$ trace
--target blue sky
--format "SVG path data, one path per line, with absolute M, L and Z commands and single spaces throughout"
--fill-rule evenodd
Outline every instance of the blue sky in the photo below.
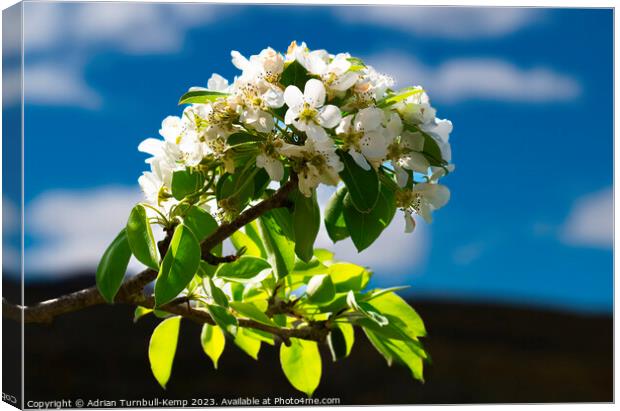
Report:
M 142 139 L 155 136 L 163 117 L 181 112 L 176 100 L 189 86 L 204 85 L 213 71 L 232 79 L 236 72 L 229 59 L 231 48 L 249 56 L 268 46 L 284 51 L 291 40 L 306 41 L 311 48 L 324 48 L 331 52 L 348 51 L 394 77 L 400 85 L 421 84 L 429 93 L 439 117 L 453 120 L 452 146 L 456 172 L 445 179 L 453 194 L 449 205 L 436 213 L 435 222 L 406 238 L 400 214 L 377 244 L 357 258 L 350 244 L 338 243 L 336 254 L 374 267 L 376 285 L 410 284 L 415 295 L 505 301 L 591 311 L 611 311 L 613 299 L 612 239 L 613 227 L 612 10 L 375 7 L 228 6 L 100 3 L 80 4 L 25 3 L 26 165 L 27 270 L 49 276 L 94 265 L 105 245 L 121 227 L 132 203 L 140 199 L 136 179 L 145 168 L 144 156 L 135 149 Z

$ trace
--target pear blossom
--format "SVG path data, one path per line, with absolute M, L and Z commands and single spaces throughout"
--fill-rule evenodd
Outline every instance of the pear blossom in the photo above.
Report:
M 257 79 L 256 81 L 239 84 L 236 93 L 236 101 L 241 112 L 239 118 L 241 122 L 260 132 L 266 133 L 270 131 L 274 128 L 274 115 L 268 110 L 282 107 L 284 104 L 284 96 L 282 90 L 262 79 Z
M 435 183 L 421 183 L 414 185 L 413 189 L 404 189 L 397 192 L 396 197 L 397 205 L 403 210 L 406 224 L 405 232 L 411 232 L 415 227 L 415 222 L 412 216 L 413 213 L 420 215 L 427 223 L 432 223 L 432 211 L 441 208 L 449 201 L 450 195 L 448 188 L 443 185 Z
M 284 68 L 284 57 L 271 48 L 269 47 L 260 52 L 258 55 L 254 55 L 247 59 L 237 51 L 232 51 L 231 53 L 233 65 L 243 71 L 242 78 L 247 79 L 262 78 L 269 82 L 276 82 L 278 79 Z
M 326 97 L 326 92 L 324 84 L 320 81 L 316 79 L 311 79 L 306 82 L 303 94 L 297 86 L 289 86 L 285 89 L 284 96 L 284 100 L 289 108 L 285 115 L 285 123 L 288 125 L 294 125 L 298 130 L 306 132 L 308 138 L 317 141 L 323 141 L 328 139 L 328 135 L 325 129 L 333 128 L 337 126 L 341 119 L 340 109 L 336 106 L 332 105 L 324 105 Z
M 328 140 L 317 140 L 308 139 L 303 146 L 284 143 L 279 152 L 287 157 L 302 161 L 298 171 L 299 179 L 298 187 L 301 193 L 307 197 L 311 196 L 314 189 L 321 183 L 334 186 L 338 184 L 339 180 L 339 173 L 344 169 L 344 165 L 341 161 L 332 142 Z
M 435 118 L 436 111 L 430 104 L 430 100 L 426 92 L 420 87 L 414 87 L 420 92 L 413 93 L 404 100 L 396 105 L 396 108 L 403 118 L 405 122 L 415 125 L 421 124 L 423 125 L 432 123 Z
M 443 160 L 451 161 L 451 148 L 449 142 L 449 136 L 453 129 L 452 121 L 435 118 L 434 120 L 422 126 L 421 129 L 434 138 L 440 148 Z
M 406 185 L 409 177 L 410 171 L 426 174 L 431 164 L 422 153 L 424 146 L 424 136 L 419 132 L 403 131 L 400 137 L 393 142 L 388 148 L 387 158 L 390 160 L 396 175 L 397 184 L 402 188 Z
M 351 67 L 351 63 L 348 59 L 352 56 L 346 53 L 342 53 L 335 56 L 331 56 L 324 50 L 316 50 L 308 54 L 304 63 L 307 70 L 311 73 L 319 76 L 327 88 L 336 92 L 344 92 L 353 86 L 358 81 L 358 74 L 349 70 Z
M 433 211 L 445 205 L 451 192 L 438 181 L 452 171 L 450 144 L 451 121 L 438 118 L 427 94 L 420 85 L 393 91 L 394 80 L 346 53 L 331 54 L 325 50 L 310 50 L 305 43 L 292 42 L 284 55 L 269 47 L 247 58 L 236 51 L 231 52 L 232 62 L 242 72 L 230 82 L 215 72 L 207 81 L 207 88 L 193 87 L 189 91 L 208 90 L 222 93 L 208 95 L 198 103 L 188 105 L 180 116 L 169 116 L 164 119 L 159 130 L 160 138 L 146 138 L 137 148 L 150 156 L 146 161 L 150 168 L 138 178 L 147 203 L 167 214 L 180 202 L 171 195 L 172 174 L 176 171 L 190 169 L 204 174 L 205 186 L 195 205 L 201 207 L 211 204 L 219 209 L 216 213 L 228 217 L 238 214 L 244 205 L 234 199 L 220 199 L 215 194 L 220 174 L 237 172 L 236 167 L 243 161 L 242 172 L 254 173 L 258 169 L 264 169 L 272 181 L 282 182 L 286 168 L 297 174 L 299 191 L 309 197 L 320 184 L 337 185 L 344 166 L 338 153 L 343 151 L 349 154 L 360 168 L 376 172 L 394 183 L 384 185 L 394 189 L 397 207 L 404 211 L 406 232 L 412 232 L 415 226 L 414 213 L 430 223 Z M 291 69 L 305 71 L 309 79 L 300 91 L 291 78 L 281 75 L 294 62 L 300 63 Z M 436 143 L 440 152 L 426 145 Z M 230 137 L 238 133 L 234 143 Z M 280 109 L 286 105 L 283 117 Z
M 348 150 L 348 152 L 359 166 L 366 170 L 370 170 L 372 164 L 376 169 L 386 157 L 388 147 L 394 138 L 398 136 L 402 127 L 399 116 L 395 115 L 391 116 L 388 122 L 389 128 L 384 126 L 385 118 L 385 114 L 383 110 L 375 107 L 369 107 L 359 111 L 356 115 L 350 115 L 342 119 L 336 131 L 338 137 L 344 141 L 343 148 Z
M 298 45 L 296 41 L 292 41 L 288 47 L 287 52 L 285 56 L 285 62 L 290 63 L 294 61 L 298 61 L 301 65 L 305 67 L 308 54 L 309 50 L 305 42 Z
M 281 181 L 284 175 L 284 168 L 283 164 L 280 160 L 279 148 L 282 147 L 282 141 L 279 139 L 270 139 L 260 145 L 260 152 L 256 158 L 256 166 L 260 168 L 264 168 L 273 181 Z

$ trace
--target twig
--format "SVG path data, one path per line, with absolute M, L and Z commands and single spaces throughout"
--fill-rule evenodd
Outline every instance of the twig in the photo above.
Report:
M 27 323 L 50 323 L 57 316 L 81 310 L 90 307 L 106 303 L 96 287 L 92 287 L 68 294 L 30 306 L 20 306 L 12 304 L 3 298 L 3 317 Z M 217 260 L 234 261 L 238 256 L 217 257 L 211 253 L 211 249 L 229 237 L 236 231 L 270 210 L 288 205 L 288 196 L 297 185 L 297 176 L 292 174 L 290 180 L 282 186 L 271 196 L 240 214 L 234 221 L 222 225 L 202 243 L 202 252 L 204 260 L 211 263 Z M 156 279 L 158 273 L 150 269 L 146 269 L 125 281 L 121 286 L 115 298 L 115 302 L 142 306 L 148 308 L 155 308 L 154 298 L 143 294 L 144 287 Z M 239 326 L 261 330 L 272 334 L 288 345 L 291 337 L 321 342 L 325 340 L 328 331 L 326 327 L 313 325 L 296 328 L 281 328 L 257 322 L 250 319 L 238 319 Z M 199 323 L 215 324 L 208 312 L 181 304 L 176 301 L 157 308 L 164 311 L 182 316 Z M 165 254 L 169 244 L 172 232 L 168 232 L 168 236 L 157 244 L 161 253 Z

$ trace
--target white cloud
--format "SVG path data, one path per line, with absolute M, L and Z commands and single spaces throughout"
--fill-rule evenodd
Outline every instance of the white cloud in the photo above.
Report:
M 70 66 L 52 63 L 37 63 L 26 66 L 24 73 L 24 99 L 27 104 L 58 105 L 71 105 L 91 109 L 95 109 L 99 107 L 102 101 L 100 95 L 87 85 L 80 70 Z M 10 103 L 21 97 L 18 88 L 10 97 Z M 17 81 L 19 77 L 18 73 L 14 73 Z
M 85 66 L 91 56 L 105 46 L 113 50 L 135 55 L 177 52 L 182 48 L 186 33 L 189 29 L 222 17 L 223 11 L 215 12 L 215 6 L 200 4 L 176 4 L 100 2 L 83 3 L 43 2 L 27 2 L 24 8 L 24 52 L 26 56 L 24 79 L 25 99 L 28 104 L 61 105 L 77 106 L 92 109 L 98 108 L 102 102 L 101 96 L 88 85 L 84 77 Z M 5 82 L 10 88 L 4 94 L 5 104 L 18 104 L 20 100 L 20 74 L 16 71 L 5 75 Z M 81 56 L 79 61 L 74 56 Z
M 3 196 L 2 203 L 2 230 L 4 235 L 9 235 L 15 233 L 18 229 L 21 223 L 20 219 L 21 219 L 18 206 L 12 201 Z
M 370 24 L 392 28 L 422 36 L 446 38 L 458 40 L 466 40 L 474 38 L 485 38 L 503 36 L 517 31 L 523 28 L 537 23 L 543 19 L 543 13 L 539 10 L 528 8 L 449 7 L 371 6 L 343 7 L 336 8 L 335 15 L 340 18 L 343 22 L 353 24 Z
M 613 188 L 608 188 L 603 190 L 583 196 L 575 201 L 571 211 L 560 232 L 560 239 L 564 242 L 570 245 L 591 247 L 609 249 L 613 248 L 614 227 Z
M 404 231 L 405 223 L 401 212 L 398 211 L 391 223 L 374 243 L 359 254 L 350 238 L 333 244 L 322 223 L 315 247 L 320 248 L 325 248 L 334 252 L 337 259 L 348 261 L 361 265 L 370 267 L 377 275 L 382 276 L 388 274 L 403 273 L 409 276 L 413 274 L 412 270 L 419 269 L 425 262 L 430 250 L 428 227 L 418 220 L 415 232 L 407 235 Z M 321 209 L 325 210 L 325 206 L 335 189 L 327 186 L 320 186 L 317 192 Z M 392 283 L 388 277 L 382 277 L 383 283 Z M 400 278 L 393 278 L 396 283 Z
M 25 51 L 31 53 L 59 46 L 74 48 L 86 48 L 108 44 L 128 53 L 165 53 L 177 51 L 182 45 L 186 31 L 192 27 L 209 22 L 218 17 L 212 6 L 200 4 L 174 4 L 105 2 L 77 3 L 49 3 L 35 2 L 26 4 L 24 29 Z
M 94 270 L 102 254 L 124 225 L 131 209 L 142 197 L 140 191 L 133 188 L 111 187 L 103 187 L 90 190 L 56 190 L 43 193 L 29 204 L 26 211 L 26 233 L 35 240 L 33 245 L 26 249 L 26 268 L 28 272 L 56 275 L 72 275 L 77 270 Z M 129 268 L 136 272 L 141 266 L 134 262 Z
M 544 67 L 537 67 L 526 69 L 520 68 L 507 61 L 491 58 L 466 58 L 449 60 L 436 67 L 427 66 L 408 55 L 397 52 L 386 52 L 369 56 L 365 59 L 377 69 L 393 76 L 399 86 L 422 85 L 429 93 L 432 99 L 448 103 L 453 103 L 466 100 L 494 100 L 520 102 L 551 102 L 573 100 L 580 94 L 581 88 L 578 82 L 571 77 Z

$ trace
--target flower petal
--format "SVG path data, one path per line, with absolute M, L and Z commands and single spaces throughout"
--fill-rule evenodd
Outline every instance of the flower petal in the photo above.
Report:
M 404 213 L 405 223 L 405 233 L 410 233 L 414 231 L 415 227 L 415 221 L 410 213 L 406 212 Z
M 207 85 L 209 90 L 216 91 L 224 91 L 228 86 L 228 80 L 216 73 L 213 73 L 210 79 L 208 80 Z
M 337 126 L 342 118 L 341 113 L 339 108 L 333 105 L 326 105 L 319 110 L 318 121 L 320 125 L 326 128 L 332 128 Z
M 162 153 L 163 149 L 163 141 L 158 139 L 152 138 L 147 138 L 139 144 L 138 149 L 139 151 L 155 156 L 157 156 Z
M 356 83 L 358 79 L 358 74 L 351 72 L 347 72 L 342 75 L 335 80 L 330 86 L 330 88 L 339 91 L 345 91 L 352 87 Z
M 305 131 L 309 139 L 316 141 L 324 141 L 328 139 L 328 136 L 324 128 L 314 123 L 307 123 L 306 125 L 306 129 Z
M 325 101 L 326 96 L 326 92 L 325 87 L 321 81 L 316 79 L 311 79 L 306 82 L 304 90 L 304 99 L 307 103 L 316 108 L 322 107 Z
M 245 70 L 249 65 L 249 61 L 242 55 L 237 51 L 233 50 L 234 51 L 231 51 L 232 62 L 235 67 L 241 70 Z
M 299 88 L 290 84 L 284 91 L 284 100 L 287 106 L 290 108 L 301 106 L 304 102 L 304 96 Z
M 404 188 L 407 183 L 409 176 L 408 172 L 403 169 L 403 168 L 399 166 L 394 166 L 394 170 L 396 174 L 397 183 L 399 187 Z
M 296 107 L 290 108 L 289 108 L 285 114 L 285 124 L 289 125 L 293 123 L 295 119 L 299 117 L 299 111 L 297 105 Z

